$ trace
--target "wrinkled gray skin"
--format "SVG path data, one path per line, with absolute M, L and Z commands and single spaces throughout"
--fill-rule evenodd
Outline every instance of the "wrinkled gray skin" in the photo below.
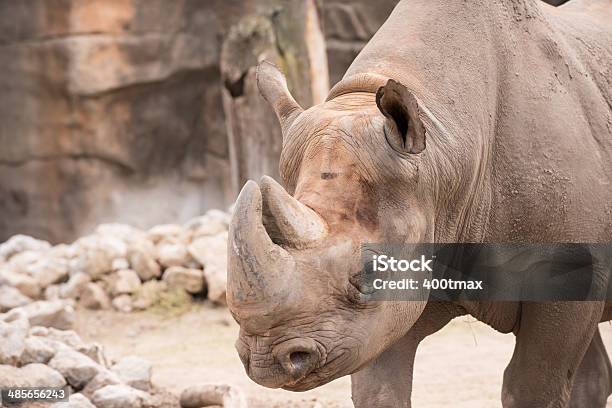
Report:
M 237 349 L 250 378 L 263 385 L 302 392 L 351 373 L 355 407 L 409 407 L 414 357 L 419 342 L 457 316 L 469 314 L 501 332 L 516 334 L 516 348 L 504 375 L 502 399 L 503 407 L 602 408 L 612 389 L 612 370 L 596 325 L 612 318 L 612 304 L 601 302 L 518 303 L 430 302 L 364 302 L 352 280 L 359 270 L 359 244 L 368 242 L 610 242 L 612 237 L 612 26 L 612 1 L 572 1 L 557 9 L 532 0 L 403 0 L 331 92 L 326 102 L 304 111 L 292 98 L 279 71 L 267 62 L 259 65 L 258 86 L 279 117 L 284 139 L 280 168 L 285 188 L 265 176 L 260 183 L 248 182 L 239 196 L 230 230 L 228 285 L 228 304 L 241 329 Z

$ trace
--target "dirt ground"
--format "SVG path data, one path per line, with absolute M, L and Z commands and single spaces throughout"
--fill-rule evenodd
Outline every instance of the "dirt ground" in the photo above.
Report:
M 102 343 L 111 359 L 133 354 L 149 359 L 154 363 L 154 383 L 177 393 L 188 386 L 204 383 L 226 383 L 238 385 L 246 391 L 250 408 L 324 408 L 350 408 L 350 377 L 344 377 L 318 389 L 303 393 L 294 393 L 260 387 L 248 379 L 233 347 L 239 329 L 225 308 L 217 308 L 204 304 L 196 304 L 181 313 L 142 312 L 126 314 L 111 311 L 95 312 L 84 310 L 78 311 L 77 330 L 85 339 Z M 426 339 L 420 346 L 417 356 L 414 381 L 413 406 L 419 408 L 482 408 L 501 407 L 500 398 L 502 372 L 512 353 L 513 336 L 500 334 L 469 317 L 461 317 L 453 321 L 442 330 Z M 603 322 L 600 326 L 608 352 L 612 351 L 612 325 Z M 612 408 L 612 397 L 607 406 Z

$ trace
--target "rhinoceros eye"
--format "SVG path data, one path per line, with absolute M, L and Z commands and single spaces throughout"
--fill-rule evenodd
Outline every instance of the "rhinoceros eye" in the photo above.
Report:
M 354 299 L 360 301 L 367 300 L 367 298 L 375 292 L 375 290 L 372 284 L 370 277 L 373 272 L 373 265 L 371 262 L 367 262 L 361 272 L 352 275 L 349 279 L 350 284 L 353 289 L 353 294 L 360 299 Z

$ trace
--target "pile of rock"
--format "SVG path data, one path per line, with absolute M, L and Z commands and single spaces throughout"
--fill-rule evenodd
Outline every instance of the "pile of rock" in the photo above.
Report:
M 0 246 L 0 313 L 19 307 L 65 309 L 68 304 L 61 299 L 72 299 L 89 309 L 103 309 L 112 307 L 123 312 L 148 308 L 156 302 L 157 294 L 169 291 L 176 291 L 187 296 L 207 298 L 216 303 L 225 303 L 226 275 L 226 248 L 229 214 L 218 210 L 211 210 L 204 215 L 191 220 L 183 225 L 169 224 L 156 226 L 145 232 L 123 224 L 101 224 L 93 234 L 79 239 L 70 245 L 63 244 L 52 247 L 48 242 L 22 235 L 16 235 Z M 59 328 L 69 328 L 71 324 L 53 326 Z M 26 310 L 26 316 L 36 312 Z
M 72 330 L 62 330 L 31 324 L 31 319 L 21 307 L 0 315 L 0 382 L 3 388 L 14 387 L 60 387 L 65 389 L 70 396 L 68 403 L 57 403 L 53 408 L 137 408 L 174 406 L 178 405 L 177 398 L 154 387 L 151 382 L 152 370 L 151 362 L 137 357 L 126 357 L 114 363 L 109 361 L 100 345 L 95 343 L 87 344 Z

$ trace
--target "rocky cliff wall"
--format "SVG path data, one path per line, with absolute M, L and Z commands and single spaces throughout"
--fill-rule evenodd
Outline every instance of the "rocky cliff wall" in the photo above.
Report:
M 249 10 L 247 1 L 89 0 L 24 0 L 0 2 L 0 88 L 0 241 L 19 231 L 55 241 L 74 239 L 100 222 L 112 220 L 129 222 L 145 227 L 157 222 L 186 219 L 211 207 L 224 207 L 231 198 L 227 189 L 228 153 L 223 115 L 218 64 L 221 39 L 228 26 Z

